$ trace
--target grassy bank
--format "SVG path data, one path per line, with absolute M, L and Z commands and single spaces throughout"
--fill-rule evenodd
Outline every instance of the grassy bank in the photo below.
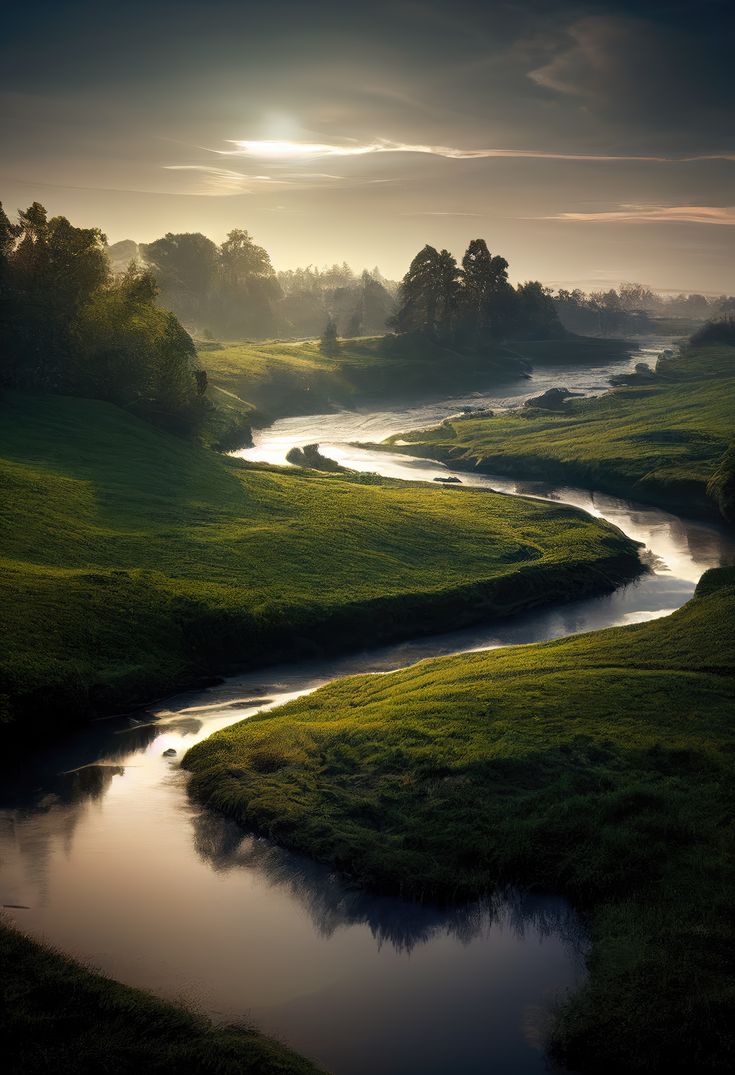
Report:
M 80 1073 L 107 1072 L 117 1075 L 203 1073 L 214 1075 L 315 1075 L 319 1069 L 276 1042 L 246 1027 L 218 1026 L 182 1007 L 167 1003 L 94 972 L 0 923 L 0 1050 L 6 1075 L 76 1075 Z
M 391 675 L 362 676 L 339 681 L 289 705 L 232 726 L 196 746 L 185 757 L 194 796 L 285 844 L 343 869 L 363 884 L 417 898 L 463 899 L 486 891 L 500 882 L 520 882 L 565 892 L 588 911 L 593 944 L 588 985 L 566 1006 L 556 1027 L 554 1047 L 574 1069 L 586 1072 L 729 1071 L 734 1042 L 735 980 L 732 975 L 733 813 L 735 806 L 735 569 L 708 572 L 693 600 L 669 618 L 548 643 L 427 661 Z
M 711 347 L 688 351 L 662 364 L 651 384 L 618 388 L 596 399 L 569 400 L 558 413 L 523 408 L 506 416 L 487 418 L 464 417 L 447 421 L 437 428 L 400 437 L 410 445 L 389 447 L 394 450 L 444 459 L 459 467 L 476 467 L 500 474 L 570 482 L 691 513 L 718 515 L 719 491 L 733 470 L 722 471 L 722 461 L 735 435 L 735 347 Z
M 425 338 L 388 336 L 340 340 L 338 353 L 330 357 L 321 352 L 318 341 L 254 341 L 209 348 L 200 354 L 200 361 L 208 372 L 212 402 L 229 408 L 236 406 L 235 397 L 249 410 L 254 424 L 262 424 L 281 416 L 326 412 L 337 407 L 349 407 L 409 397 L 413 398 L 478 387 L 496 381 L 521 376 L 528 367 L 527 361 L 512 348 L 498 345 L 491 354 L 469 355 L 449 351 Z
M 0 703 L 5 731 L 38 730 L 149 699 L 209 674 L 294 656 L 353 647 L 451 626 L 612 587 L 638 570 L 634 546 L 615 529 L 567 508 L 506 497 L 350 476 L 253 466 L 223 457 L 151 427 L 109 404 L 62 397 L 8 396 L 0 402 L 0 605 Z

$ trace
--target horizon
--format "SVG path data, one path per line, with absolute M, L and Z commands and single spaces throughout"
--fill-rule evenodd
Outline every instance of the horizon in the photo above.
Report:
M 425 242 L 458 253 L 478 234 L 508 260 L 513 280 L 539 279 L 555 286 L 605 287 L 636 279 L 661 292 L 732 293 L 735 289 L 732 250 L 734 149 L 728 123 L 733 98 L 726 44 L 732 13 L 723 0 L 708 0 L 694 16 L 686 3 L 587 3 L 539 0 L 522 8 L 512 3 L 407 3 L 344 11 L 329 1 L 307 9 L 289 0 L 263 7 L 220 0 L 208 7 L 164 1 L 101 10 L 87 0 L 41 1 L 33 51 L 24 47 L 26 15 L 17 7 L 5 13 L 1 83 L 4 157 L 0 185 L 9 214 L 36 200 L 80 226 L 99 226 L 112 243 L 128 238 L 147 243 L 167 232 L 200 231 L 219 241 L 233 227 L 246 227 L 280 271 L 310 264 L 378 265 L 388 278 L 399 279 Z

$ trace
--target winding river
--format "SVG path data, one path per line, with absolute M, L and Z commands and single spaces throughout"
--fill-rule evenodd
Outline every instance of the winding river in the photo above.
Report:
M 189 746 L 220 728 L 351 673 L 385 673 L 430 656 L 541 640 L 665 615 L 687 601 L 704 569 L 735 558 L 735 541 L 721 528 L 594 493 L 463 473 L 464 484 L 567 501 L 610 521 L 647 546 L 655 570 L 613 594 L 552 607 L 504 622 L 407 642 L 346 657 L 276 666 L 229 679 L 217 687 L 165 700 L 136 722 L 127 717 L 99 721 L 65 743 L 38 753 L 22 772 L 2 779 L 0 822 L 0 901 L 19 926 L 133 985 L 192 1002 L 217 1019 L 252 1021 L 340 1075 L 444 1075 L 451 1070 L 470 1075 L 530 1075 L 548 1070 L 542 1049 L 553 1005 L 584 978 L 585 937 L 568 903 L 550 894 L 509 892 L 448 911 L 364 894 L 324 868 L 248 835 L 189 802 L 179 760 Z M 507 408 L 556 384 L 587 394 L 605 390 L 608 376 L 652 355 L 642 353 L 628 361 L 595 369 L 555 368 L 490 392 L 370 413 L 341 413 L 283 420 L 258 435 L 256 446 L 240 455 L 280 463 L 292 445 L 320 442 L 322 452 L 351 467 L 419 481 L 449 474 L 443 465 L 349 446 L 437 422 L 465 406 Z

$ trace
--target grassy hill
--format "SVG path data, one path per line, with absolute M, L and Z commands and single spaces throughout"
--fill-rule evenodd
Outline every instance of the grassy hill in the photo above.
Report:
M 735 348 L 724 346 L 687 350 L 673 359 L 660 363 L 652 383 L 618 388 L 596 399 L 569 400 L 559 413 L 522 408 L 506 416 L 450 419 L 437 428 L 400 437 L 411 442 L 407 447 L 390 444 L 390 449 L 450 460 L 455 467 L 476 467 L 497 473 L 571 482 L 689 512 L 716 515 L 723 499 L 719 494 L 733 468 L 721 469 L 729 445 L 735 442 Z
M 208 371 L 211 401 L 227 410 L 238 409 L 256 425 L 286 415 L 326 412 L 335 407 L 349 407 L 410 397 L 415 398 L 475 389 L 525 374 L 531 363 L 544 365 L 577 362 L 599 363 L 624 356 L 631 346 L 624 341 L 577 337 L 547 341 L 510 341 L 480 355 L 450 351 L 427 338 L 412 335 L 341 339 L 338 354 L 332 357 L 322 354 L 317 341 L 260 341 L 223 345 L 204 345 L 199 360 Z
M 729 1072 L 735 1038 L 735 979 L 732 975 L 735 777 L 735 569 L 705 574 L 694 599 L 669 618 L 548 643 L 425 661 L 397 673 L 344 679 L 281 708 L 229 727 L 194 747 L 185 757 L 195 797 L 292 847 L 345 870 L 361 883 L 416 898 L 460 899 L 481 894 L 501 882 L 516 882 L 568 893 L 588 913 L 593 943 L 589 982 L 564 1010 L 557 1024 L 553 1046 L 573 1069 L 588 1072 Z
M 529 367 L 520 354 L 500 345 L 490 354 L 470 355 L 449 351 L 426 338 L 386 336 L 340 340 L 338 353 L 331 357 L 322 353 L 318 341 L 257 341 L 206 347 L 199 357 L 209 376 L 211 401 L 219 405 L 232 406 L 236 397 L 250 410 L 253 423 L 261 424 L 284 415 L 326 412 L 335 407 L 348 407 L 410 396 L 426 396 L 519 376 Z
M 0 924 L 0 958 L 3 970 L 0 979 L 0 1043 L 4 1070 L 10 1075 L 76 1075 L 103 1071 L 119 1075 L 170 1075 L 174 1072 L 208 1075 L 316 1075 L 320 1069 L 279 1044 L 246 1027 L 218 1026 L 182 1007 L 165 1002 L 111 980 Z
M 62 397 L 7 396 L 0 400 L 0 606 L 0 707 L 5 725 L 35 729 L 152 698 L 209 673 L 430 631 L 614 586 L 638 570 L 634 545 L 613 528 L 567 508 L 501 496 L 378 480 L 369 476 L 332 475 L 243 464 L 164 433 L 106 403 Z

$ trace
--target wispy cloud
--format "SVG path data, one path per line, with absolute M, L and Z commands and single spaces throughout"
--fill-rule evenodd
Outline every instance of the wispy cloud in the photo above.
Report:
M 343 183 L 344 177 L 322 172 L 280 172 L 278 176 L 245 174 L 235 170 L 199 164 L 162 165 L 166 171 L 190 172 L 198 174 L 201 178 L 201 186 L 195 193 L 201 196 L 222 197 L 252 193 L 270 186 L 303 188 L 324 183 Z
M 195 164 L 181 164 L 179 165 L 164 165 L 163 168 L 168 171 L 193 172 L 201 176 L 203 186 L 197 193 L 214 197 L 218 197 L 249 193 L 257 187 L 266 184 L 279 184 L 283 181 L 264 175 L 247 175 L 233 170 Z
M 564 212 L 541 218 L 546 219 L 573 222 L 608 223 L 651 223 L 674 222 L 735 226 L 735 207 L 679 206 L 623 205 L 616 210 L 596 212 Z
M 465 149 L 439 145 L 405 143 L 376 138 L 373 142 L 361 143 L 349 139 L 341 143 L 262 140 L 228 140 L 228 144 L 235 148 L 211 150 L 221 156 L 294 162 L 330 158 L 345 158 L 378 154 L 422 154 L 459 160 L 501 158 L 536 159 L 570 161 L 636 161 L 668 163 L 715 160 L 735 160 L 735 153 L 700 154 L 692 156 L 663 156 L 628 154 L 569 153 L 529 149 L 525 150 L 496 148 Z
M 482 215 L 477 212 L 455 210 L 426 210 L 424 211 L 419 210 L 415 211 L 402 213 L 403 216 L 418 217 L 464 217 L 477 218 Z

